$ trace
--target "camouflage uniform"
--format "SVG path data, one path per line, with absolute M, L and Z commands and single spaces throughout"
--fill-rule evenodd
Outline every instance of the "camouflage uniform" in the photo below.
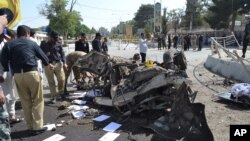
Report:
M 1 107 L 0 105 L 0 141 L 9 141 L 11 140 L 10 135 L 10 131 L 9 120 L 9 116 L 7 112 L 6 106 L 5 102 Z

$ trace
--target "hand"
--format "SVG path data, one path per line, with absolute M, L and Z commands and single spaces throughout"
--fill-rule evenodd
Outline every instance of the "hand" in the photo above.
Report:
M 1 92 L 0 90 L 0 106 L 2 106 L 5 102 L 5 97 L 2 90 Z
M 0 76 L 0 83 L 3 83 L 4 81 L 4 77 L 2 76 Z
M 63 66 L 64 70 L 68 70 L 68 65 L 67 64 L 63 64 Z
M 54 68 L 54 65 L 50 64 L 49 63 L 47 67 L 51 70 L 55 69 Z

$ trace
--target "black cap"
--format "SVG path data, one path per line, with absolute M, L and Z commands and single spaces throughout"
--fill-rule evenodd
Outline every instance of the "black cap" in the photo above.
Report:
M 102 35 L 100 33 L 96 33 L 96 37 L 97 37 Z
M 49 35 L 50 37 L 56 40 L 60 39 L 59 38 L 59 36 L 58 32 L 55 31 L 51 31 Z
M 83 37 L 87 35 L 84 33 L 79 34 Z

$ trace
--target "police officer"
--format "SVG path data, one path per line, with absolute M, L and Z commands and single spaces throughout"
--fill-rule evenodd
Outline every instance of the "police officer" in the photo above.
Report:
M 250 21 L 249 19 L 249 23 L 246 24 L 245 28 L 245 32 L 243 42 L 243 47 L 242 51 L 243 55 L 242 53 L 242 58 L 246 58 L 245 57 L 246 50 L 250 39 Z
M 81 33 L 81 38 L 77 41 L 75 43 L 75 51 L 82 51 L 86 53 L 89 53 L 89 45 L 87 41 L 86 42 L 86 37 L 85 33 Z
M 93 50 L 100 52 L 101 52 L 101 34 L 100 33 L 96 33 L 95 39 L 92 41 L 92 46 Z
M 37 64 L 36 57 L 42 60 L 43 64 L 49 68 L 53 68 L 53 65 L 49 64 L 49 61 L 47 57 L 35 42 L 34 42 L 29 39 L 30 33 L 30 28 L 24 25 L 22 25 L 17 28 L 17 36 L 18 38 L 6 43 L 2 51 L 1 61 L 4 71 L 9 71 L 8 63 L 9 65 L 9 62 L 14 74 L 14 79 L 21 102 L 24 114 L 24 117 L 29 130 L 30 130 L 36 134 L 43 132 L 48 128 L 43 127 L 43 121 L 44 101 L 43 97 L 42 90 L 41 78 L 37 69 Z
M 54 75 L 56 76 L 58 84 L 58 93 L 62 95 L 64 93 L 65 77 L 64 70 L 62 69 L 67 69 L 67 65 L 65 62 L 65 54 L 62 47 L 61 43 L 59 43 L 59 36 L 57 32 L 53 31 L 52 31 L 49 36 L 49 40 L 41 45 L 41 47 L 42 49 L 49 59 L 49 62 L 53 64 L 54 66 L 54 68 L 53 69 L 45 68 L 45 74 L 48 81 L 49 86 L 51 95 L 51 103 L 55 103 L 57 94 L 55 81 L 54 79 Z

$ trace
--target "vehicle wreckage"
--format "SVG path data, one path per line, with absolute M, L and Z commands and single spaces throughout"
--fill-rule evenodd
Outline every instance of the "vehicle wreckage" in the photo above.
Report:
M 144 64 L 140 63 L 139 54 L 135 54 L 132 59 L 128 59 L 116 56 L 112 57 L 92 50 L 90 53 L 81 55 L 76 52 L 71 52 L 66 59 L 72 62 L 66 61 L 73 71 L 78 88 L 85 89 L 100 89 L 104 96 L 96 97 L 94 98 L 94 102 L 99 105 L 110 106 L 115 107 L 120 112 L 123 119 L 127 119 L 133 114 L 140 113 L 144 111 L 157 110 L 165 111 L 154 122 L 143 127 L 149 128 L 158 133 L 164 137 L 172 139 L 179 139 L 183 138 L 187 140 L 213 140 L 213 136 L 207 124 L 204 109 L 205 105 L 198 103 L 193 103 L 195 99 L 197 92 L 193 92 L 189 86 L 191 82 L 187 77 L 187 75 L 185 71 L 187 67 L 186 59 L 184 53 L 175 49 L 170 49 L 163 54 L 163 63 L 153 62 L 150 60 Z M 70 69 L 65 73 L 67 79 L 70 73 L 70 72 Z M 73 59 L 69 56 L 77 56 L 73 54 L 78 54 L 78 56 Z

